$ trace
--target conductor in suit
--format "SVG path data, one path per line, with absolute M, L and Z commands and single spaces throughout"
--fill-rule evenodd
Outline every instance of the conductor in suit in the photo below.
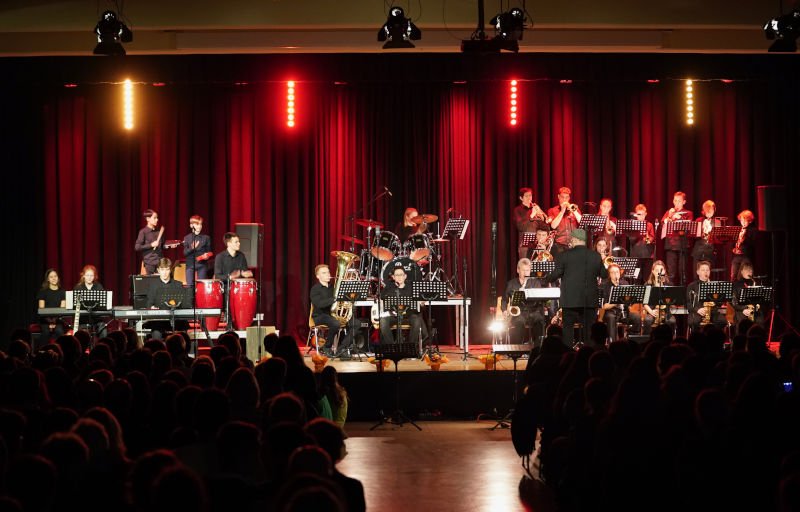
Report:
M 597 252 L 588 249 L 586 245 L 587 237 L 586 231 L 580 228 L 570 231 L 570 249 L 556 255 L 555 260 L 555 269 L 547 276 L 547 280 L 551 282 L 561 278 L 561 303 L 563 318 L 563 343 L 569 347 L 573 345 L 574 337 L 573 325 L 580 322 L 583 327 L 583 341 L 588 342 L 588 332 L 597 315 L 598 301 L 598 278 L 606 278 L 608 274 L 601 257 Z

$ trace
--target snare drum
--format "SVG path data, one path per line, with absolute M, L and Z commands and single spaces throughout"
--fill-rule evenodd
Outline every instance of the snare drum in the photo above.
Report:
M 406 254 L 415 262 L 428 257 L 431 253 L 431 246 L 428 235 L 419 233 L 410 236 L 403 246 L 405 254 Z
M 250 326 L 253 320 L 256 308 L 257 288 L 257 283 L 253 278 L 230 279 L 230 315 L 234 321 L 236 329 L 243 330 Z
M 201 309 L 210 308 L 222 309 L 223 303 L 222 281 L 215 279 L 198 279 L 195 283 L 196 306 Z M 219 324 L 219 315 L 214 316 L 205 316 L 206 324 L 209 331 L 217 331 Z
M 372 255 L 383 261 L 391 261 L 397 254 L 401 247 L 398 235 L 390 231 L 382 231 L 371 250 Z

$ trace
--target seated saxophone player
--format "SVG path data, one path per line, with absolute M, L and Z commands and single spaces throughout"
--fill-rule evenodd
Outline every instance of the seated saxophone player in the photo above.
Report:
M 540 306 L 532 306 L 524 305 L 520 307 L 511 306 L 511 299 L 514 292 L 524 289 L 534 287 L 534 279 L 530 278 L 531 272 L 531 261 L 527 258 L 521 258 L 517 264 L 517 277 L 508 281 L 501 300 L 501 309 L 509 323 L 509 339 L 512 344 L 519 344 L 531 341 L 531 330 L 534 325 L 544 327 L 544 309 Z
M 638 331 L 640 326 L 641 319 L 638 314 L 629 312 L 626 305 L 620 304 L 609 303 L 608 300 L 614 287 L 629 284 L 622 277 L 622 270 L 618 265 L 611 263 L 608 267 L 608 278 L 601 286 L 604 303 L 601 307 L 600 314 L 598 319 L 607 325 L 609 332 L 609 337 L 612 342 L 617 340 L 617 328 L 618 324 L 623 323 L 630 325 Z
M 665 323 L 670 325 L 674 328 L 676 321 L 675 317 L 667 311 L 668 306 L 664 305 L 660 305 L 651 306 L 645 303 L 643 306 L 643 334 L 650 334 L 652 328 Z M 653 264 L 649 275 L 644 285 L 655 287 L 660 287 L 669 286 L 669 280 L 666 271 L 665 263 L 661 260 L 656 260 Z
M 336 301 L 334 293 L 334 288 L 331 284 L 332 278 L 328 264 L 320 264 L 315 267 L 315 276 L 318 282 L 310 289 L 310 300 L 313 307 L 312 318 L 316 325 L 323 325 L 328 328 L 327 341 L 329 342 L 324 350 L 328 355 L 339 356 L 346 351 L 350 344 L 352 337 L 349 332 L 344 340 L 339 341 L 337 353 L 333 354 L 330 348 L 330 344 L 333 340 L 334 336 L 338 333 L 342 323 L 331 314 L 331 309 Z
M 764 315 L 764 311 L 759 305 L 743 303 L 739 302 L 739 296 L 742 289 L 755 286 L 755 282 L 753 278 L 754 269 L 752 264 L 749 260 L 745 260 L 740 263 L 739 267 L 738 274 L 733 282 L 733 299 L 730 305 L 735 310 L 734 320 L 734 324 L 738 325 L 741 320 L 745 318 L 758 323 L 763 321 Z
M 513 213 L 514 222 L 518 232 L 518 256 L 520 259 L 528 257 L 530 250 L 529 246 L 523 244 L 523 237 L 525 233 L 535 232 L 541 227 L 546 227 L 546 214 L 537 204 L 533 202 L 533 190 L 528 187 L 524 187 L 519 190 L 519 198 L 521 203 L 514 208 Z
M 696 272 L 698 279 L 689 284 L 687 288 L 687 307 L 689 312 L 688 321 L 690 329 L 694 330 L 705 325 L 712 324 L 719 328 L 723 328 L 727 325 L 727 321 L 718 304 L 711 302 L 702 302 L 699 292 L 700 283 L 706 282 L 710 282 L 711 267 L 711 263 L 707 261 L 699 261 L 696 266 Z
M 396 326 L 398 321 L 409 326 L 408 339 L 404 339 L 405 342 L 418 344 L 421 336 L 425 337 L 428 333 L 420 313 L 416 308 L 410 307 L 403 309 L 401 319 L 395 309 L 384 305 L 380 320 L 380 327 L 382 343 L 395 343 L 400 342 Z M 381 292 L 381 298 L 394 297 L 412 297 L 412 287 L 407 280 L 407 273 L 399 260 L 392 270 L 392 279 Z M 400 334 L 405 335 L 401 329 Z

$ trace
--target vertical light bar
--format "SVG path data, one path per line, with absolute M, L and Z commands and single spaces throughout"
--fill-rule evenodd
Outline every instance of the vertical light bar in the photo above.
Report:
M 132 130 L 134 127 L 134 108 L 133 85 L 130 79 L 125 79 L 123 83 L 123 125 L 126 130 Z
M 686 121 L 687 125 L 694 125 L 694 104 L 693 85 L 693 81 L 690 79 L 685 81 L 685 105 Z
M 295 126 L 296 101 L 295 100 L 296 97 L 295 92 L 295 81 L 287 81 L 287 120 L 286 125 L 291 128 Z
M 518 80 L 511 80 L 509 84 L 509 122 L 511 126 L 517 126 L 519 118 L 518 115 Z

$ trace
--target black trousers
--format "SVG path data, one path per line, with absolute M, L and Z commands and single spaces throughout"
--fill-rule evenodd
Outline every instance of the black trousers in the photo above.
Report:
M 683 286 L 686 285 L 686 251 L 674 250 L 665 250 L 665 256 L 668 276 L 670 281 L 673 285 Z
M 405 342 L 415 343 L 419 343 L 421 329 L 424 337 L 427 330 L 423 321 L 421 314 L 416 312 L 408 312 L 403 315 L 402 323 L 410 325 L 410 331 Z M 397 338 L 396 334 L 397 316 L 390 316 L 380 318 L 381 343 L 395 343 Z
M 314 313 L 313 318 L 315 324 L 319 326 L 326 326 L 328 330 L 326 338 L 327 342 L 326 348 L 333 348 L 333 341 L 341 326 L 340 321 L 333 317 L 332 315 L 323 313 L 320 314 Z M 338 341 L 337 350 L 348 347 L 352 337 L 349 335 Z
M 562 307 L 563 321 L 563 341 L 566 346 L 570 347 L 575 343 L 574 336 L 574 324 L 579 323 L 583 326 L 582 331 L 581 340 L 576 340 L 585 343 L 589 343 L 589 332 L 597 317 L 597 308 L 591 307 L 582 307 L 572 308 Z

